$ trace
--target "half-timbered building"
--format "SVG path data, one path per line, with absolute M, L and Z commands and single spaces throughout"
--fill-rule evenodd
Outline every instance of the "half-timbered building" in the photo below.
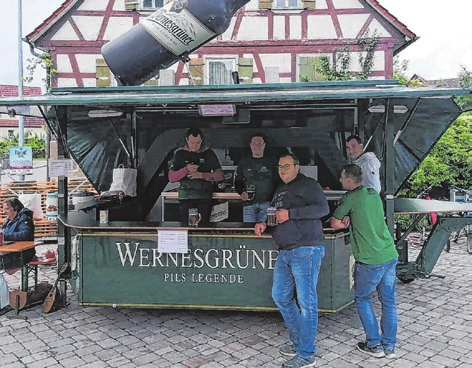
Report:
M 354 73 L 362 71 L 357 57 L 363 52 L 358 40 L 375 37 L 377 41 L 370 78 L 381 79 L 391 78 L 393 73 L 393 57 L 418 38 L 376 0 L 252 0 L 235 14 L 227 31 L 195 51 L 190 57 L 190 63 L 179 62 L 149 81 L 148 84 L 174 85 L 199 84 L 232 84 L 231 72 L 238 71 L 239 83 L 261 83 L 311 81 L 324 79 L 315 66 L 323 58 L 335 63 L 341 50 L 348 44 L 351 54 L 350 71 Z M 116 83 L 101 55 L 100 50 L 103 45 L 128 30 L 141 19 L 165 4 L 168 0 L 66 0 L 55 12 L 27 36 L 27 40 L 38 49 L 50 52 L 56 71 L 51 86 L 74 87 L 110 86 Z

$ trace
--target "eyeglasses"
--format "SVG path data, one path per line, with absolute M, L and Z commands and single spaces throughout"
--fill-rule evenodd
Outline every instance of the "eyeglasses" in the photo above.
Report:
M 291 165 L 294 165 L 295 166 L 299 164 L 284 164 L 286 165 L 277 165 L 278 170 L 283 170 L 281 169 L 287 170 L 289 169 Z

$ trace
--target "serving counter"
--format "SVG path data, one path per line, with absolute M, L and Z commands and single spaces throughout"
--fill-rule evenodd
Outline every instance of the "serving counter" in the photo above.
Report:
M 185 308 L 277 311 L 271 297 L 272 275 L 278 252 L 269 231 L 261 237 L 254 235 L 252 228 L 245 228 L 243 223 L 235 222 L 218 223 L 209 228 L 187 228 L 176 222 L 147 223 L 143 222 L 112 222 L 101 225 L 94 217 L 82 212 L 71 212 L 66 216 L 59 216 L 59 220 L 70 231 L 71 253 L 72 285 L 80 305 L 156 308 Z M 353 302 L 352 276 L 351 271 L 353 262 L 348 233 L 326 229 L 326 257 L 322 264 L 318 288 L 320 311 L 333 312 L 341 309 Z M 166 245 L 165 238 L 178 239 L 180 249 L 161 251 Z

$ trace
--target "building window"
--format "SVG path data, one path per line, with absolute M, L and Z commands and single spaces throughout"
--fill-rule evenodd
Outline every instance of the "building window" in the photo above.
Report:
M 155 9 L 163 7 L 165 5 L 164 2 L 166 1 L 162 0 L 142 0 L 142 6 L 141 4 L 142 9 Z
M 14 130 L 8 130 L 8 138 L 13 138 L 14 136 Z
M 275 8 L 281 8 L 298 9 L 302 8 L 302 2 L 299 0 L 275 0 Z
M 206 73 L 208 80 L 207 84 L 212 85 L 219 85 L 232 84 L 232 78 L 231 74 L 235 69 L 235 59 L 218 59 L 208 60 L 207 58 L 208 73 Z

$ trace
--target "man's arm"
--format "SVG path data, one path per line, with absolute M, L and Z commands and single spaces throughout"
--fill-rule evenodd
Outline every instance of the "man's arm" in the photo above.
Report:
M 307 185 L 304 195 L 307 202 L 307 206 L 289 209 L 288 218 L 296 220 L 297 219 L 319 219 L 329 214 L 329 206 L 323 191 L 319 183 L 313 180 L 311 185 Z
M 349 225 L 350 221 L 349 216 L 345 216 L 342 221 L 334 217 L 331 218 L 331 227 L 336 230 L 344 229 L 349 227 Z

